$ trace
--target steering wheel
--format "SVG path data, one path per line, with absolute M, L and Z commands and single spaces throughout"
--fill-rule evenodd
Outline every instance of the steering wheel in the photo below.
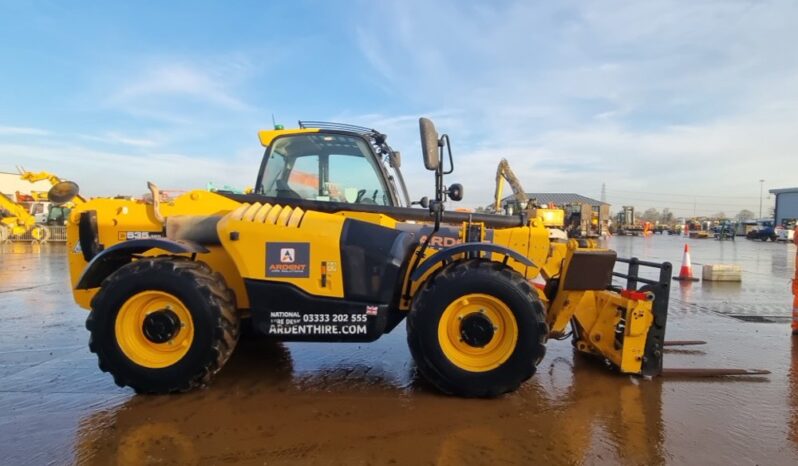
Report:
M 367 191 L 364 189 L 359 189 L 355 200 L 354 203 L 360 203 L 365 195 Z

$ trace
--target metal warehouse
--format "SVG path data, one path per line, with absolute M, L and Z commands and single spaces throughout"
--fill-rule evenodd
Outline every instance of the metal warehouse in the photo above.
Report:
M 793 188 L 773 189 L 768 191 L 776 196 L 774 217 L 776 225 L 794 225 L 798 217 L 798 186 Z

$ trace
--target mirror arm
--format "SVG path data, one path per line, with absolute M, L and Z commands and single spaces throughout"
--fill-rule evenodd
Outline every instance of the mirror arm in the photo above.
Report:
M 434 228 L 427 236 L 425 240 L 417 251 L 410 267 L 411 274 L 417 267 L 422 258 L 423 258 L 432 238 L 440 229 L 440 225 L 442 220 L 444 195 L 443 180 L 444 171 L 441 163 L 439 163 L 435 170 L 435 199 L 429 202 L 429 211 L 434 217 Z M 403 296 L 404 299 L 409 300 L 411 296 L 410 294 L 412 281 L 408 281 Z M 439 151 L 439 161 L 442 160 L 443 152 L 443 137 L 438 141 Z
M 436 200 L 429 202 L 429 207 L 430 213 L 433 213 L 435 221 L 433 230 L 427 236 L 421 246 L 414 255 L 409 274 L 412 275 L 412 273 L 418 266 L 425 254 L 434 235 L 439 231 L 441 220 L 443 203 L 439 199 L 441 196 L 441 190 L 436 188 Z M 410 301 L 411 298 L 412 280 L 408 280 L 402 298 L 405 300 Z M 442 183 L 442 174 L 440 168 L 436 169 L 436 186 Z M 424 206 L 425 197 L 418 203 Z
M 454 171 L 454 166 L 452 152 L 451 148 L 450 141 L 448 134 L 444 134 L 440 140 L 443 145 L 445 140 L 445 146 L 448 152 L 448 155 L 450 166 L 448 170 L 443 172 L 443 174 L 450 174 Z M 443 148 L 441 148 L 441 157 L 440 155 L 441 165 L 443 162 Z

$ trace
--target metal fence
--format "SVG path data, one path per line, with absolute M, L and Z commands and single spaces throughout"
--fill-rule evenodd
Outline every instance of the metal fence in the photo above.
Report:
M 46 242 L 66 242 L 66 226 L 47 226 L 43 228 L 48 229 L 49 235 L 45 234 Z M 22 235 L 17 236 L 15 235 L 9 235 L 8 240 L 16 242 L 31 242 L 36 241 L 31 230 Z

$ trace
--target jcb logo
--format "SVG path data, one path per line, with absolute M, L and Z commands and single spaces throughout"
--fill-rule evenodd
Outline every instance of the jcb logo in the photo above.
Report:
M 295 263 L 295 248 L 281 248 L 280 253 L 280 263 Z

